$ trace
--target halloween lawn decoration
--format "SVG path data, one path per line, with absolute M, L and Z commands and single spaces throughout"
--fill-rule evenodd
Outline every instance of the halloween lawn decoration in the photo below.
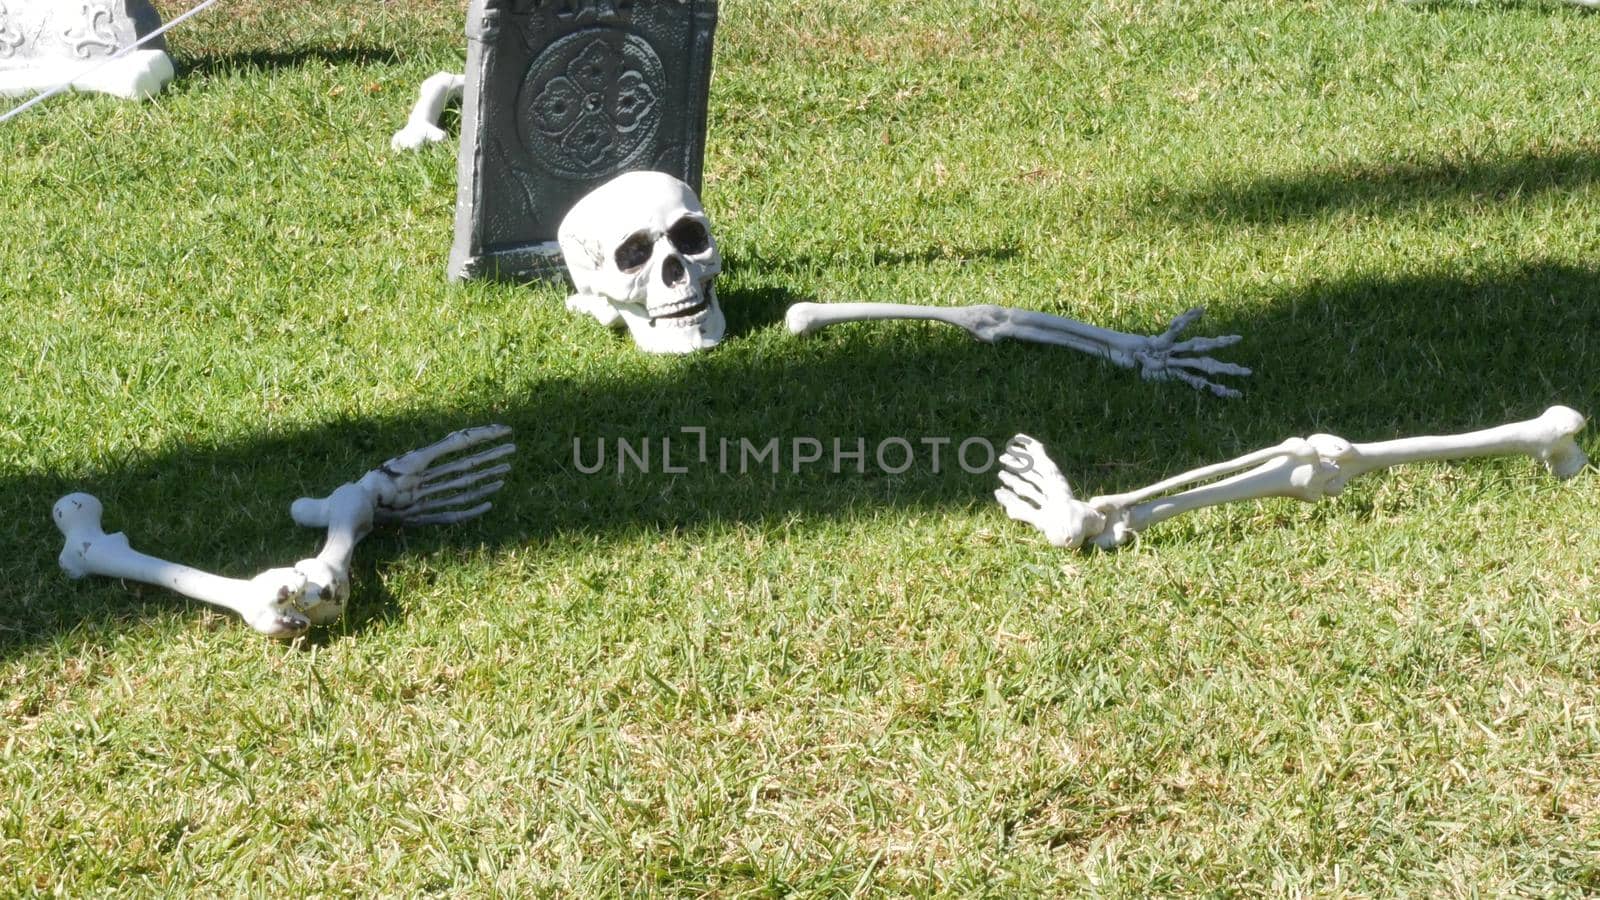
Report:
M 70 82 L 75 90 L 102 92 L 130 99 L 145 99 L 158 93 L 175 75 L 163 38 L 156 34 L 140 49 L 126 50 L 135 42 L 162 28 L 158 12 L 145 0 L 0 0 L 0 96 L 50 91 Z
M 943 307 L 885 303 L 798 303 L 787 309 L 786 324 L 791 334 L 806 335 L 838 323 L 892 319 L 917 319 L 939 321 L 962 328 L 978 340 L 989 343 L 1010 339 L 1061 346 L 1098 356 L 1124 368 L 1136 368 L 1146 380 L 1177 380 L 1220 397 L 1238 398 L 1240 391 L 1208 380 L 1204 375 L 1251 375 L 1251 369 L 1196 355 L 1231 346 L 1241 339 L 1238 335 L 1178 340 L 1178 335 L 1204 313 L 1202 308 L 1193 308 L 1175 318 L 1161 335 L 1148 337 L 1113 331 L 1051 314 L 994 305 Z
M 103 507 L 97 498 L 85 493 L 68 494 L 54 504 L 53 519 L 66 541 L 58 562 L 71 578 L 98 575 L 142 581 L 236 612 L 255 630 L 275 638 L 293 638 L 314 625 L 329 625 L 342 615 L 349 595 L 350 564 L 356 544 L 378 524 L 416 525 L 457 523 L 483 514 L 492 507 L 485 499 L 504 485 L 498 477 L 511 469 L 503 460 L 516 450 L 510 442 L 441 463 L 440 459 L 510 435 L 509 427 L 495 425 L 459 430 L 436 443 L 395 458 L 322 498 L 300 498 L 291 505 L 291 516 L 300 526 L 328 529 L 327 540 L 318 555 L 284 568 L 271 569 L 247 580 L 219 576 L 133 551 L 123 533 L 106 534 L 101 526 Z
M 585 194 L 622 172 L 645 170 L 667 172 L 698 188 L 701 179 L 713 42 L 718 6 L 715 0 L 563 0 L 556 2 L 469 0 L 467 12 L 467 47 L 457 185 L 456 230 L 447 273 L 454 280 L 488 277 L 517 280 L 561 277 L 561 256 L 555 234 L 562 217 Z
M 1136 491 L 1077 500 L 1065 478 L 1038 441 L 1022 433 L 1014 437 L 1000 458 L 1002 486 L 994 494 L 1010 517 L 1034 526 L 1055 546 L 1073 549 L 1089 542 L 1105 550 L 1121 546 L 1145 528 L 1186 512 L 1224 503 L 1283 496 L 1311 502 L 1339 494 L 1347 483 L 1365 473 L 1408 463 L 1500 455 L 1528 455 L 1542 462 L 1557 479 L 1569 479 L 1587 466 L 1587 458 L 1573 437 L 1585 426 L 1585 417 L 1569 407 L 1553 406 L 1537 418 L 1464 434 L 1407 438 L 1358 445 L 1325 433 L 1290 440 L 1228 461 L 1186 472 Z
M 447 139 L 447 133 L 439 127 L 440 118 L 446 106 L 462 96 L 464 76 L 446 72 L 440 72 L 424 80 L 419 89 L 419 96 L 405 126 L 395 133 L 391 140 L 391 148 L 397 151 L 418 149 L 429 144 L 441 142 Z
M 627 328 L 639 349 L 653 353 L 685 353 L 716 346 L 724 336 L 725 321 L 713 284 L 723 264 L 705 212 L 695 192 L 684 181 L 660 172 L 630 172 L 616 177 L 581 199 L 562 221 L 558 231 L 559 246 L 576 291 L 567 300 L 568 309 L 591 316 L 609 328 Z

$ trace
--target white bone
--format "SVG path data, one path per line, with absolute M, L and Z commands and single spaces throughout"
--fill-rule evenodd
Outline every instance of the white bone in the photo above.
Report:
M 487 480 L 510 471 L 510 464 L 487 465 L 514 453 L 516 445 L 507 443 L 436 467 L 435 460 L 510 435 L 510 427 L 492 424 L 458 431 L 435 443 L 390 460 L 325 498 L 300 498 L 291 505 L 291 517 L 304 527 L 333 527 L 341 521 L 351 521 L 350 504 L 339 493 L 352 485 L 361 489 L 370 500 L 372 521 L 404 525 L 452 523 L 476 517 L 491 508 L 486 502 L 466 509 L 452 509 L 475 501 L 501 487 L 504 482 Z M 430 500 L 440 493 L 466 487 L 477 489 Z
M 1002 487 L 994 494 L 1010 517 L 1035 526 L 1055 546 L 1075 548 L 1088 541 L 1107 549 L 1123 545 L 1137 532 L 1183 513 L 1224 503 L 1283 496 L 1310 502 L 1339 494 L 1350 481 L 1366 473 L 1408 463 L 1503 455 L 1528 455 L 1542 462 L 1556 478 L 1564 480 L 1578 474 L 1589 462 L 1574 437 L 1585 425 L 1585 417 L 1569 407 L 1553 406 L 1536 418 L 1463 434 L 1407 438 L 1358 445 L 1327 433 L 1297 438 L 1220 463 L 1198 468 L 1135 491 L 1076 500 L 1067 481 L 1036 439 L 1017 434 L 1000 458 Z M 1170 492 L 1191 485 L 1199 485 L 1169 496 Z
M 393 135 L 390 146 L 396 151 L 417 149 L 426 145 L 445 141 L 449 136 L 438 124 L 443 111 L 448 104 L 461 98 L 466 80 L 463 75 L 446 72 L 439 72 L 423 81 L 419 90 L 419 97 L 410 114 L 407 124 Z
M 1202 308 L 1191 309 L 1175 318 L 1161 335 L 1150 337 L 1113 331 L 1056 315 L 988 304 L 963 307 L 943 307 L 902 304 L 856 303 L 823 304 L 801 302 L 790 307 L 786 315 L 787 328 L 795 335 L 806 335 L 831 325 L 848 322 L 893 319 L 936 320 L 962 328 L 978 340 L 989 343 L 1010 339 L 1062 346 L 1099 357 L 1123 368 L 1136 368 L 1146 380 L 1177 380 L 1220 397 L 1237 398 L 1241 392 L 1202 377 L 1209 375 L 1251 375 L 1248 368 L 1202 356 L 1192 356 L 1231 346 L 1241 340 L 1238 335 L 1177 340 L 1178 335 L 1204 313 Z
M 724 336 L 726 322 L 715 293 L 714 280 L 722 270 L 721 256 L 705 210 L 692 188 L 677 178 L 660 172 L 634 171 L 621 174 L 590 192 L 571 208 L 558 227 L 558 243 L 576 291 L 566 303 L 568 310 L 591 316 L 608 328 L 627 328 L 637 347 L 648 353 L 687 353 L 716 346 Z
M 307 583 L 305 575 L 293 569 L 272 569 L 249 580 L 226 578 L 133 551 L 123 533 L 106 534 L 101 527 L 103 508 L 99 500 L 87 493 L 75 493 L 62 497 L 53 508 L 53 520 L 66 539 L 59 561 L 64 571 L 72 578 L 100 575 L 150 583 L 235 612 L 252 627 L 265 634 L 283 637 L 297 635 L 309 627 L 310 621 L 295 608 L 303 599 Z
M 459 430 L 436 443 L 388 461 L 323 498 L 300 498 L 291 505 L 291 517 L 301 526 L 328 529 L 321 552 L 288 568 L 272 569 L 247 581 L 223 577 L 133 551 L 123 533 L 105 534 L 101 528 L 102 504 L 89 494 L 77 493 L 61 498 L 53 508 L 54 521 L 66 539 L 59 563 L 71 578 L 93 574 L 148 582 L 236 612 L 260 633 L 282 638 L 297 636 L 311 626 L 331 624 L 342 615 L 349 596 L 351 562 L 356 545 L 379 523 L 406 525 L 449 524 L 485 514 L 492 506 L 483 499 L 504 486 L 497 477 L 511 468 L 500 461 L 516 451 L 510 442 L 435 466 L 439 459 L 509 435 L 511 429 L 498 425 Z
M 298 498 L 291 506 L 291 516 L 301 527 L 328 528 L 328 538 L 317 556 L 296 564 L 309 578 L 304 604 L 313 625 L 329 624 L 342 614 L 349 592 L 349 572 L 355 546 L 370 533 L 375 523 L 403 525 L 452 524 L 487 513 L 492 504 L 480 500 L 500 489 L 505 482 L 494 478 L 511 470 L 509 464 L 496 462 L 514 453 L 516 445 L 508 443 L 439 465 L 434 463 L 443 457 L 510 435 L 511 428 L 494 424 L 456 431 L 437 442 L 389 460 L 356 481 L 341 486 L 325 498 Z

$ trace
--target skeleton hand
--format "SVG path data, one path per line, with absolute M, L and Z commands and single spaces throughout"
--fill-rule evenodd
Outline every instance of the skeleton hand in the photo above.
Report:
M 1091 506 L 1075 498 L 1066 479 L 1038 441 L 1024 434 L 1018 434 L 1009 443 L 999 459 L 1002 466 L 999 477 L 1004 487 L 995 490 L 995 496 L 1011 518 L 1030 524 L 1045 534 L 1050 544 L 1072 550 L 1103 532 L 1106 525 L 1105 517 Z
M 505 481 L 495 478 L 511 471 L 509 463 L 491 464 L 516 452 L 514 443 L 502 443 L 490 449 L 435 466 L 438 459 L 511 434 L 508 426 L 490 425 L 456 431 L 436 443 L 389 460 L 361 479 L 362 486 L 377 492 L 376 522 L 406 525 L 453 524 L 480 516 L 491 508 L 490 502 L 478 502 L 502 488 Z
M 328 528 L 327 542 L 316 557 L 299 562 L 295 569 L 306 574 L 308 584 L 301 608 L 313 624 L 329 624 L 341 616 L 349 595 L 349 572 L 355 546 L 378 523 L 413 525 L 457 523 L 484 514 L 492 505 L 483 499 L 503 487 L 503 480 L 487 481 L 511 470 L 508 463 L 495 463 L 515 452 L 514 444 L 507 443 L 435 466 L 436 460 L 510 434 L 510 427 L 495 425 L 460 430 L 433 444 L 389 460 L 356 481 L 341 486 L 325 498 L 300 498 L 291 505 L 291 517 L 302 526 Z
M 1226 399 L 1243 396 L 1238 390 L 1207 380 L 1206 375 L 1251 375 L 1249 368 L 1196 355 L 1231 346 L 1242 338 L 1236 335 L 1178 341 L 1176 337 L 1204 312 L 1196 307 L 1177 317 L 1163 334 L 1152 337 L 1117 332 L 1056 315 L 989 304 L 964 307 L 941 307 L 900 304 L 850 303 L 834 304 L 798 303 L 788 309 L 785 324 L 792 334 L 805 335 L 836 323 L 885 319 L 916 319 L 940 321 L 960 327 L 979 340 L 989 342 L 1010 339 L 1061 346 L 1098 356 L 1124 368 L 1136 368 L 1146 380 L 1176 380 Z
M 1230 375 L 1247 376 L 1253 373 L 1249 368 L 1215 360 L 1208 356 L 1188 356 L 1184 354 L 1202 354 L 1234 345 L 1242 339 L 1239 335 L 1193 338 L 1177 342 L 1177 336 L 1204 313 L 1203 307 L 1195 307 L 1176 317 L 1161 335 L 1142 339 L 1143 344 L 1134 344 L 1112 351 L 1129 357 L 1125 362 L 1114 355 L 1113 361 L 1125 367 L 1137 367 L 1143 379 L 1156 381 L 1177 380 L 1224 398 L 1236 398 L 1242 396 L 1238 390 L 1209 381 L 1201 375 Z
M 436 466 L 432 465 L 440 458 L 510 434 L 508 426 L 492 425 L 460 430 L 433 444 L 389 460 L 325 498 L 300 498 L 291 505 L 291 515 L 296 523 L 305 527 L 328 527 L 341 506 L 356 508 L 358 494 L 350 489 L 357 488 L 372 501 L 371 523 L 417 525 L 457 523 L 484 514 L 492 504 L 479 501 L 502 488 L 504 481 L 482 482 L 510 471 L 510 464 L 486 465 L 515 453 L 515 444 L 505 443 L 482 452 Z M 465 509 L 458 508 L 471 503 L 478 504 Z

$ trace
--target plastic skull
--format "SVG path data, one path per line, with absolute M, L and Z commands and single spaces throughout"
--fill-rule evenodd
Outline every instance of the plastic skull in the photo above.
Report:
M 592 191 L 575 205 L 559 225 L 558 241 L 576 291 L 566 302 L 569 309 L 591 315 L 609 328 L 627 327 L 639 349 L 654 353 L 685 353 L 717 346 L 724 334 L 726 321 L 716 299 L 713 281 L 723 268 L 708 217 L 694 191 L 679 179 L 663 173 L 640 171 L 622 174 Z

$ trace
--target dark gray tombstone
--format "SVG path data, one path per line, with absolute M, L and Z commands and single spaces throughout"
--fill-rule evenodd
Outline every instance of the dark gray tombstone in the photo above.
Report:
M 160 36 L 108 65 L 104 60 L 162 26 L 159 16 L 148 0 L 0 0 L 0 95 L 22 95 L 51 89 L 71 80 L 79 90 L 93 90 L 131 98 L 145 98 L 158 92 L 173 76 L 173 68 Z
M 521 280 L 562 276 L 563 268 L 556 235 L 559 222 L 578 199 L 620 172 L 645 169 L 667 172 L 699 189 L 703 162 L 707 105 L 717 0 L 471 0 L 467 20 L 468 47 L 454 243 L 448 267 L 451 280 L 485 277 Z

